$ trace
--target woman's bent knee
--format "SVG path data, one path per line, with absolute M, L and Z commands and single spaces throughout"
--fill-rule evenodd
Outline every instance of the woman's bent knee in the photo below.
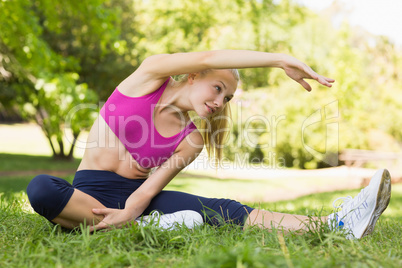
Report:
M 74 191 L 74 189 L 71 184 L 64 180 L 53 176 L 47 175 L 41 174 L 32 179 L 27 188 L 27 194 L 32 207 L 39 214 L 43 216 L 49 220 L 51 220 L 58 216 L 65 206 L 71 197 Z

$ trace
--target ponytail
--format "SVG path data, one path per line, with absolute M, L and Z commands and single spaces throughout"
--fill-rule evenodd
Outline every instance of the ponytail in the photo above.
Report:
M 200 129 L 199 129 L 203 137 L 205 146 L 207 151 L 208 157 L 216 167 L 219 167 L 223 157 L 223 150 L 227 137 L 229 136 L 231 124 L 231 113 L 230 104 L 226 103 L 225 107 L 219 112 L 213 115 L 211 118 L 201 119 Z

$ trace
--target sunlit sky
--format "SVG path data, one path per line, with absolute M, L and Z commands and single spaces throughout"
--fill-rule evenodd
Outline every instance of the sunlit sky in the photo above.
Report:
M 369 32 L 378 35 L 384 35 L 389 37 L 393 41 L 400 46 L 402 46 L 402 0 L 336 0 L 343 4 L 350 12 L 347 16 L 348 20 L 351 25 L 358 25 L 364 28 Z M 294 0 L 313 10 L 318 12 L 326 8 L 330 7 L 334 0 Z

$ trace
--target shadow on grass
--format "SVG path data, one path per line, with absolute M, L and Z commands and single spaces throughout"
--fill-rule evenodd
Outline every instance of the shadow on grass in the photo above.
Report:
M 27 186 L 29 182 L 32 178 L 30 177 L 4 177 L 0 178 L 0 193 L 12 193 L 16 192 L 25 191 Z
M 36 175 L 28 175 L 26 176 L 6 176 L 0 177 L 0 194 L 3 193 L 7 195 L 23 191 L 25 192 L 27 187 L 29 183 Z M 74 175 L 75 174 L 70 174 L 72 175 L 63 176 L 62 178 L 70 182 L 71 183 L 73 179 Z M 40 173 L 36 174 L 39 175 Z
M 73 170 L 77 168 L 81 160 L 79 159 L 75 159 L 72 161 L 66 161 L 56 160 L 51 157 L 47 156 L 36 156 L 26 155 L 12 154 L 0 153 L 0 172 L 15 171 L 43 170 Z
M 26 188 L 30 181 L 37 175 L 49 172 L 50 173 L 62 173 L 58 176 L 71 182 L 76 169 L 80 160 L 76 159 L 72 161 L 59 161 L 55 160 L 51 157 L 42 156 L 20 155 L 8 154 L 0 153 L 0 194 L 9 195 L 17 192 L 26 191 Z

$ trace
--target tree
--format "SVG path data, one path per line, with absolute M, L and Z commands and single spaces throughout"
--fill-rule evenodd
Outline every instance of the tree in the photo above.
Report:
M 46 136 L 52 149 L 54 158 L 72 159 L 75 141 L 82 129 L 89 127 L 91 115 L 94 111 L 89 109 L 77 111 L 78 120 L 70 120 L 73 137 L 69 150 L 65 151 L 66 147 L 63 138 L 63 130 L 70 110 L 81 103 L 97 103 L 97 94 L 86 85 L 90 84 L 95 87 L 94 77 L 101 76 L 103 69 L 93 70 L 97 59 L 107 61 L 109 53 L 119 54 L 114 42 L 119 40 L 118 31 L 114 27 L 118 20 L 119 8 L 110 9 L 111 2 L 104 3 L 97 0 L 89 0 L 85 2 L 75 1 L 66 1 L 62 3 L 57 1 L 39 0 L 33 2 L 21 0 L 0 1 L 2 13 L 0 20 L 1 29 L 0 54 L 2 58 L 2 66 L 4 70 L 1 74 L 1 86 L 14 96 L 13 103 L 17 104 L 26 118 L 32 118 L 40 125 Z M 82 59 L 92 63 L 91 67 L 87 64 L 81 64 Z

